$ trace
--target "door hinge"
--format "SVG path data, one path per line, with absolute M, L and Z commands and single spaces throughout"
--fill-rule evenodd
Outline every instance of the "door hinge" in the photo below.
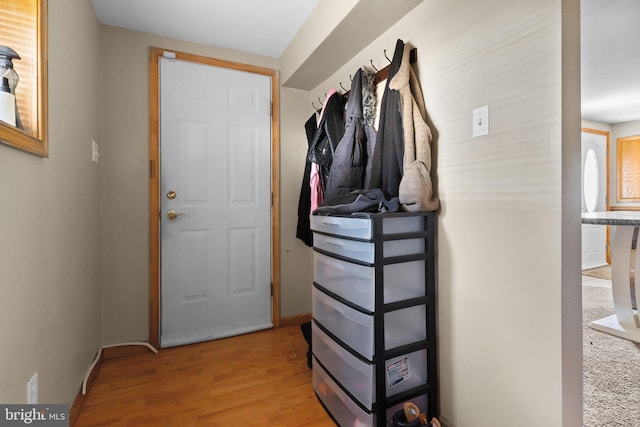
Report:
M 273 192 L 271 192 L 270 203 L 272 207 L 273 205 L 273 198 L 274 200 Z
M 273 102 L 271 102 L 270 107 L 270 115 L 272 118 L 273 114 Z
M 272 281 L 270 284 L 270 295 L 273 296 L 273 291 L 274 287 Z

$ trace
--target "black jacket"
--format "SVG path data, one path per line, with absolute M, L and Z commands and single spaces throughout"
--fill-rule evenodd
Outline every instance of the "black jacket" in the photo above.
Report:
M 375 72 L 368 70 L 358 69 L 353 79 L 349 95 L 345 117 L 346 127 L 345 132 L 335 151 L 324 195 L 325 200 L 346 193 L 364 188 L 367 162 L 369 157 L 368 150 L 372 151 L 375 143 L 376 133 L 373 127 L 373 122 L 375 115 L 375 88 L 374 84 Z
M 305 168 L 300 193 L 298 207 L 298 220 L 297 224 L 296 237 L 303 241 L 309 247 L 313 246 L 313 234 L 310 228 L 310 219 L 309 219 L 311 203 L 310 174 L 311 164 L 308 160 L 305 163 Z M 317 129 L 315 112 L 307 121 L 305 124 L 305 128 L 308 145 L 310 146 Z
M 307 160 L 318 164 L 320 171 L 320 177 L 323 195 L 326 189 L 326 185 L 336 149 L 345 132 L 344 119 L 344 105 L 342 100 L 342 96 L 335 91 L 327 100 L 321 119 L 308 151 Z
M 403 54 L 404 42 L 398 38 L 383 96 L 381 106 L 377 137 L 372 162 L 370 178 L 364 187 L 368 189 L 380 188 L 389 197 L 398 196 L 400 183 L 403 171 L 404 141 L 401 98 L 398 91 L 389 88 L 389 83 L 398 71 L 400 67 Z

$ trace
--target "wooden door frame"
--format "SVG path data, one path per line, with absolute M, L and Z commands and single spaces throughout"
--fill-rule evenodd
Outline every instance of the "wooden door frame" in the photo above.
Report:
M 271 80 L 271 100 L 272 104 L 271 123 L 271 242 L 272 324 L 276 327 L 280 326 L 280 244 L 279 225 L 280 221 L 279 182 L 280 173 L 279 130 L 279 91 L 277 71 L 271 69 L 166 49 L 151 47 L 149 63 L 149 210 L 149 343 L 159 349 L 160 345 L 160 228 L 160 158 L 159 147 L 160 111 L 159 60 L 166 51 L 175 55 L 175 59 L 269 76 Z

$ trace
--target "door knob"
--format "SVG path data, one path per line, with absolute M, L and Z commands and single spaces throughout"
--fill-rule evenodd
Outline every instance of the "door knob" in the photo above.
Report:
M 187 216 L 187 213 L 183 212 L 177 212 L 174 210 L 169 210 L 166 215 L 169 220 L 173 220 L 180 216 Z
M 175 199 L 176 195 L 176 192 L 172 190 L 168 192 L 167 195 L 166 195 L 168 199 Z

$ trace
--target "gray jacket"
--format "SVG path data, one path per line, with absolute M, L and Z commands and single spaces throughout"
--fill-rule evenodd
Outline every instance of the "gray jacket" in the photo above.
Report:
M 373 126 L 375 115 L 376 96 L 375 83 L 375 71 L 360 68 L 356 73 L 353 79 L 347 103 L 345 118 L 345 131 L 344 135 L 336 147 L 324 195 L 325 200 L 357 190 L 363 189 L 370 169 L 370 160 L 372 156 L 376 138 L 376 132 Z

